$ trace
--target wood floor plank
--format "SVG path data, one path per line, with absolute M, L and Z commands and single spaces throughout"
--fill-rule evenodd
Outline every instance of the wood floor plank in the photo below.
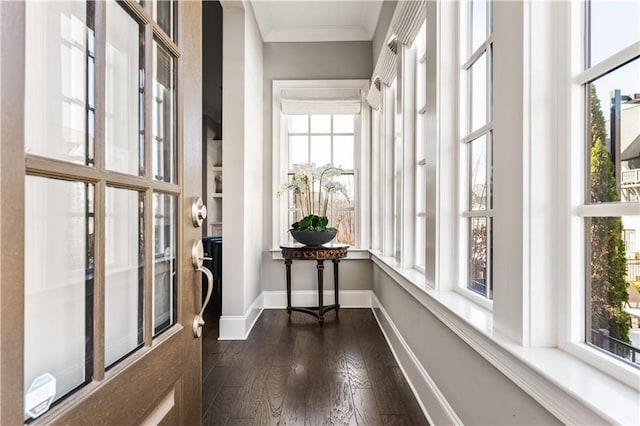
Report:
M 223 367 L 234 367 L 239 364 L 242 358 L 242 353 L 246 342 L 240 341 L 228 341 L 229 344 L 218 361 L 217 365 Z
M 307 383 L 308 377 L 306 369 L 302 366 L 298 366 L 290 369 L 288 375 L 280 421 L 280 424 L 294 426 L 304 424 L 306 415 L 306 401 Z
M 228 367 L 214 367 L 202 384 L 202 409 L 204 414 L 208 410 L 224 385 L 232 369 Z
M 237 403 L 241 388 L 235 387 L 224 386 L 220 391 L 209 408 L 206 412 L 203 421 L 204 424 L 211 425 L 225 424 L 233 412 L 237 411 Z
M 368 388 L 358 388 L 352 390 L 356 418 L 358 425 L 370 425 L 374 426 L 381 425 L 383 422 L 377 408 L 377 403 L 372 389 Z
M 331 396 L 330 400 L 331 408 L 330 416 L 331 424 L 340 425 L 357 425 L 355 413 L 355 406 L 353 400 L 348 374 L 342 372 L 331 375 L 329 380 L 331 392 Z
M 339 316 L 327 315 L 324 326 L 319 326 L 316 318 L 300 313 L 293 313 L 290 319 L 285 310 L 264 310 L 246 341 L 226 341 L 224 345 L 203 341 L 203 424 L 310 425 L 371 425 L 396 424 L 419 425 L 428 424 L 383 335 L 370 309 L 341 309 Z M 204 353 L 205 348 L 210 348 L 212 352 Z
M 287 381 L 290 369 L 287 367 L 271 367 L 269 371 L 255 419 L 256 424 L 265 425 L 277 425 L 280 420 L 285 394 Z
M 393 372 L 391 367 L 380 367 L 372 369 L 368 369 L 373 391 L 377 401 L 378 409 L 381 414 L 404 414 L 405 408 L 403 402 L 395 382 Z

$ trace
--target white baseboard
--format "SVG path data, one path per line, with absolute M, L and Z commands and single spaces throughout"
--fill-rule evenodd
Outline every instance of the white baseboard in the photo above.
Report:
M 246 340 L 255 323 L 264 309 L 264 293 L 261 293 L 254 301 L 244 314 L 236 316 L 229 315 L 220 317 L 219 328 L 219 336 L 218 340 Z
M 371 308 L 372 290 L 341 290 L 339 293 L 339 302 L 341 307 L 346 308 Z M 287 305 L 286 295 L 286 291 L 264 291 L 264 309 L 285 309 Z M 292 305 L 297 306 L 313 306 L 318 304 L 318 292 L 314 290 L 305 290 L 301 291 L 292 291 Z M 333 290 L 323 291 L 324 305 L 331 304 L 334 302 L 334 295 Z
M 372 294 L 372 310 L 377 321 L 393 354 L 416 398 L 430 424 L 435 425 L 462 425 L 463 423 L 417 358 L 400 333 L 384 308 L 380 303 L 375 294 Z

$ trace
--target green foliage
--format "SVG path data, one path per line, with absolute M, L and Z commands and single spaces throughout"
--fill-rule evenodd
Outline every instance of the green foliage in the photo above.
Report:
M 590 119 L 591 145 L 592 148 L 597 140 L 599 140 L 604 143 L 607 137 L 606 125 L 606 121 L 603 113 L 601 107 L 600 99 L 597 97 L 595 85 L 591 83 L 590 88 L 591 92 L 590 101 Z
M 610 336 L 629 343 L 628 332 L 630 317 L 623 309 L 623 305 L 628 299 L 626 276 L 626 269 L 625 246 L 623 238 L 623 225 L 620 217 L 593 217 L 591 221 L 591 325 L 593 329 L 609 329 Z M 590 161 L 591 167 L 591 202 L 612 202 L 619 201 L 614 173 L 614 165 L 602 139 L 598 136 L 593 142 Z M 599 132 L 598 125 L 594 125 L 593 118 L 599 115 L 592 112 L 592 128 Z M 594 104 L 595 91 L 592 90 L 592 109 Z M 596 105 L 599 109 L 599 100 Z
M 308 215 L 299 221 L 292 224 L 292 229 L 297 230 L 310 231 L 314 231 L 323 232 L 327 230 L 328 219 L 326 216 Z

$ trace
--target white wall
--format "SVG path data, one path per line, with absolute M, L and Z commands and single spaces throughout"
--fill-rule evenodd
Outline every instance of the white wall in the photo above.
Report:
M 426 309 L 376 265 L 373 265 L 373 291 L 408 345 L 462 422 L 471 425 L 552 425 L 560 422 L 522 390 L 464 342 L 435 316 Z
M 262 179 L 262 53 L 263 45 L 251 8 L 244 9 L 240 2 L 225 2 L 223 12 L 223 165 L 224 169 L 223 184 L 223 233 L 224 237 L 223 252 L 224 263 L 223 274 L 223 317 L 220 324 L 220 335 L 225 335 L 225 317 L 245 315 L 248 308 L 261 292 L 260 275 L 261 253 L 263 236 L 262 207 L 263 190 Z
M 264 232 L 262 219 L 263 215 L 262 193 L 263 189 L 262 174 L 263 165 L 262 161 L 263 153 L 263 123 L 262 106 L 263 82 L 263 42 L 252 9 L 247 8 L 245 18 L 245 91 L 244 95 L 245 107 L 245 125 L 244 186 L 244 207 L 245 245 L 244 249 L 245 269 L 245 290 L 244 307 L 245 311 L 262 291 L 260 273 Z
M 272 81 L 280 79 L 370 79 L 372 71 L 371 42 L 281 43 L 264 43 L 263 119 L 264 127 L 263 136 L 264 140 L 263 163 L 264 221 L 263 257 L 262 274 L 262 289 L 268 291 L 285 289 L 285 277 L 283 260 L 272 260 L 272 256 L 270 244 L 272 240 L 272 203 L 276 195 L 273 190 L 272 177 Z M 340 263 L 340 288 L 344 290 L 362 290 L 371 289 L 371 268 L 369 260 L 345 260 Z M 316 290 L 316 270 L 310 262 L 294 262 L 292 273 L 295 283 L 294 290 Z M 333 288 L 333 277 L 331 273 L 325 273 L 325 288 Z

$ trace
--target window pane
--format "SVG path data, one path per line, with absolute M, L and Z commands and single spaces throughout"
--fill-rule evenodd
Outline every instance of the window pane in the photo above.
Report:
M 491 258 L 490 253 L 491 248 L 490 243 L 490 230 L 488 230 L 488 219 L 485 217 L 472 217 L 470 221 L 469 247 L 470 251 L 469 264 L 469 279 L 467 288 L 486 297 L 491 298 L 491 293 L 488 262 Z
M 170 38 L 174 39 L 174 26 L 176 9 L 174 0 L 154 0 L 152 9 L 153 11 L 153 18 L 160 27 Z
M 25 34 L 25 77 L 28 82 L 25 86 L 25 152 L 61 160 L 82 164 L 93 164 L 93 139 L 86 136 L 88 123 L 93 129 L 93 115 L 88 115 L 87 110 L 93 111 L 93 102 L 88 106 L 87 82 L 93 84 L 94 79 L 93 68 L 88 68 L 94 54 L 92 41 L 93 33 L 93 11 L 83 2 L 30 2 L 25 2 L 26 25 L 28 29 Z M 87 80 L 87 69 L 91 74 Z
M 153 148 L 152 152 L 153 160 L 153 174 L 155 179 L 167 182 L 176 182 L 175 158 L 176 154 L 176 137 L 175 120 L 176 116 L 175 101 L 175 59 L 160 45 L 154 39 L 153 46 L 153 60 L 154 64 L 153 75 Z
M 416 219 L 416 224 L 415 247 L 415 262 L 416 266 L 424 268 L 425 266 L 425 216 L 417 216 Z
M 93 301 L 94 231 L 93 186 L 85 183 L 27 176 L 25 180 L 25 238 L 25 282 L 24 391 L 27 392 L 33 381 L 47 372 L 56 379 L 56 401 L 80 385 L 90 380 L 92 372 L 93 327 Z
M 426 166 L 422 165 L 418 165 L 416 169 L 416 189 L 415 187 L 416 195 L 416 212 L 424 214 L 426 211 Z
M 153 290 L 153 328 L 155 336 L 176 323 L 176 266 L 177 212 L 176 196 L 154 193 L 153 197 L 154 237 Z
M 310 119 L 311 123 L 311 133 L 331 133 L 331 115 L 311 115 Z
M 590 171 L 590 192 L 587 198 L 593 203 L 618 201 L 627 202 L 639 201 L 640 191 L 640 59 L 636 59 L 622 67 L 596 80 L 588 86 L 590 102 L 589 124 L 591 149 L 588 166 Z
M 470 210 L 486 210 L 487 206 L 487 154 L 487 149 L 486 138 L 483 134 L 483 136 L 473 141 L 469 145 L 469 150 L 470 166 L 469 170 L 470 190 L 469 197 Z
M 292 169 L 294 165 L 301 164 L 309 162 L 309 140 L 308 136 L 289 136 L 289 168 Z
M 638 25 L 640 14 L 640 3 L 636 1 L 625 1 L 593 0 L 589 2 L 590 10 L 590 23 L 589 27 L 590 37 L 590 64 L 596 64 L 617 52 L 640 40 L 640 33 Z
M 315 163 L 318 166 L 327 165 L 325 164 L 331 163 L 331 136 L 310 136 L 310 154 L 311 162 Z
M 332 200 L 333 204 L 333 208 L 337 209 L 344 208 L 354 208 L 355 204 L 355 178 L 353 174 L 343 174 L 333 179 L 340 183 L 344 189 L 345 193 L 340 193 L 334 194 Z
M 338 243 L 342 243 L 351 245 L 355 245 L 355 215 L 353 210 L 331 210 L 328 215 L 330 226 L 337 228 L 338 231 L 335 238 L 331 242 Z
M 143 294 L 144 272 L 144 217 L 143 213 L 144 193 L 136 191 L 108 187 L 106 193 L 105 218 L 105 362 L 108 367 L 142 344 L 143 340 Z
M 347 133 L 354 134 L 354 115 L 333 115 L 333 133 Z
M 108 1 L 106 5 L 107 17 L 106 37 L 105 112 L 105 131 L 106 167 L 111 170 L 131 174 L 138 175 L 142 173 L 141 140 L 139 134 L 141 126 L 140 119 L 139 102 L 140 80 L 142 74 L 140 56 L 140 39 L 141 29 L 137 22 L 115 1 Z
M 347 170 L 352 170 L 354 167 L 354 136 L 334 136 L 333 164 Z
M 418 114 L 416 118 L 416 158 L 418 161 L 425 160 L 425 148 L 426 150 L 425 141 L 425 114 Z
M 308 133 L 309 127 L 309 120 L 308 115 L 288 115 L 288 123 L 289 133 Z
M 485 0 L 473 0 L 470 7 L 471 17 L 471 42 L 469 56 L 487 39 L 487 34 L 486 30 L 487 24 L 487 5 Z
M 470 70 L 471 76 L 471 89 L 470 93 L 471 99 L 471 109 L 470 113 L 471 117 L 471 126 L 470 131 L 476 130 L 487 123 L 487 84 L 486 61 L 486 52 L 473 64 Z
M 640 334 L 630 332 L 632 327 L 638 327 L 638 315 L 632 316 L 632 308 L 640 308 L 640 294 L 637 286 L 640 286 L 640 253 L 626 251 L 623 229 L 637 232 L 640 228 L 640 215 L 621 217 L 595 217 L 587 220 L 589 236 L 589 260 L 590 270 L 587 308 L 588 312 L 586 340 L 594 345 L 630 361 L 640 368 Z

